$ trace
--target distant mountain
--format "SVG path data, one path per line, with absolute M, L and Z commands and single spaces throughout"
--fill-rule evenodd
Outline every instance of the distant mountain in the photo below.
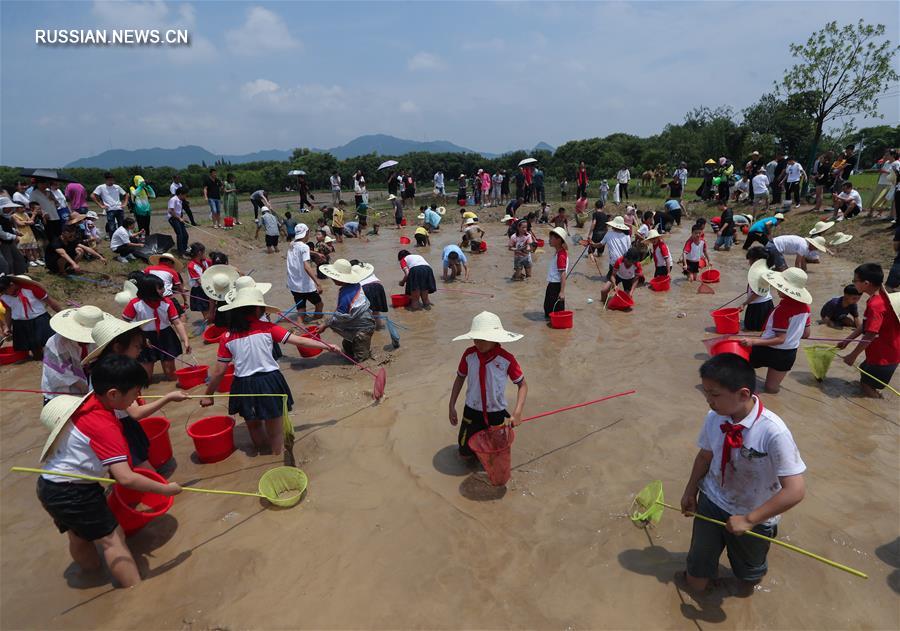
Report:
M 548 151 L 552 153 L 555 152 L 555 148 L 547 143 L 542 141 L 536 144 L 533 150 L 536 151 L 534 152 L 543 150 L 544 151 Z
M 397 156 L 412 152 L 453 153 L 481 153 L 470 149 L 459 146 L 451 142 L 440 140 L 423 142 L 403 139 L 383 134 L 375 134 L 361 136 L 343 145 L 326 151 L 340 160 L 373 153 L 386 156 Z
M 138 165 L 149 167 L 169 166 L 175 168 L 184 168 L 191 164 L 213 164 L 218 160 L 224 160 L 235 164 L 267 160 L 282 161 L 290 159 L 292 151 L 286 150 L 265 150 L 243 155 L 214 154 L 200 146 L 190 145 L 171 149 L 158 148 L 130 150 L 117 149 L 105 151 L 95 156 L 78 159 L 66 165 L 68 167 L 83 167 L 108 168 Z

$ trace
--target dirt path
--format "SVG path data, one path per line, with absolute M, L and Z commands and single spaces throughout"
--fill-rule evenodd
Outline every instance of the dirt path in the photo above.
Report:
M 334 358 L 305 360 L 288 348 L 281 367 L 294 391 L 298 464 L 311 476 L 308 496 L 296 509 L 270 510 L 254 499 L 182 494 L 170 512 L 129 540 L 148 580 L 133 592 L 111 590 L 105 574 L 87 578 L 71 565 L 65 543 L 35 499 L 33 478 L 3 472 L 0 482 L 0 581 L 3 628 L 333 628 L 706 628 L 898 628 L 898 484 L 898 400 L 872 401 L 856 398 L 853 371 L 837 361 L 824 385 L 814 382 L 802 356 L 778 396 L 764 396 L 765 404 L 787 420 L 808 466 L 808 498 L 782 520 L 781 537 L 869 573 L 865 582 L 779 549 L 770 553 L 771 573 L 753 597 L 698 603 L 678 591 L 671 576 L 683 567 L 692 522 L 671 512 L 649 536 L 624 517 L 634 493 L 651 480 L 661 478 L 670 499 L 679 498 L 695 452 L 695 440 L 707 408 L 696 386 L 712 309 L 743 290 L 746 266 L 741 250 L 713 256 L 724 278 L 710 297 L 678 278 L 668 294 L 638 290 L 633 314 L 602 311 L 596 272 L 585 258 L 576 269 L 566 298 L 575 312 L 575 329 L 560 332 L 544 326 L 541 309 L 548 253 L 538 255 L 532 281 L 510 283 L 511 258 L 503 246 L 501 224 L 487 226 L 489 252 L 471 260 L 472 283 L 454 287 L 494 293 L 494 299 L 438 291 L 432 312 L 390 314 L 403 326 L 401 349 L 390 352 L 387 332 L 376 335 L 378 360 L 387 363 L 387 398 L 378 406 L 370 404 L 371 378 Z M 449 342 L 485 307 L 500 314 L 506 328 L 526 335 L 508 348 L 521 362 L 531 389 L 526 415 L 633 388 L 639 393 L 523 426 L 513 448 L 513 476 L 505 491 L 491 487 L 457 460 L 446 408 L 451 382 L 465 344 Z M 194 401 L 166 408 L 177 462 L 171 479 L 216 488 L 252 491 L 273 458 L 245 456 L 249 439 L 241 423 L 236 432 L 239 451 L 215 465 L 196 464 L 184 425 L 202 414 Z M 0 463 L 4 472 L 13 465 L 35 466 L 45 433 L 38 421 L 38 395 L 0 397 Z M 388 290 L 398 291 L 397 232 L 385 230 L 368 244 L 346 241 L 337 253 L 371 261 Z M 283 257 L 249 250 L 234 261 L 275 286 L 268 296 L 273 304 L 288 305 Z M 849 280 L 853 264 L 829 257 L 810 271 L 816 308 Z M 4 387 L 37 387 L 38 365 L 0 368 Z M 447 225 L 424 253 L 439 274 L 441 248 L 458 237 L 455 226 Z M 211 362 L 215 349 L 200 347 L 198 358 Z M 330 286 L 324 300 L 329 308 L 337 293 Z M 164 393 L 169 386 L 157 383 L 149 393 Z M 814 332 L 829 338 L 834 333 L 816 326 Z

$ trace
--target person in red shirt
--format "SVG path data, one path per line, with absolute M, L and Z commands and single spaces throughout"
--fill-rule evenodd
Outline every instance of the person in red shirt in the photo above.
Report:
M 586 167 L 584 161 L 581 161 L 576 176 L 577 189 L 576 196 L 578 198 L 587 197 L 587 189 L 589 181 Z
M 123 309 L 122 318 L 130 323 L 139 320 L 147 322 L 141 326 L 148 345 L 142 350 L 138 359 L 147 371 L 148 379 L 152 379 L 155 362 L 160 361 L 166 381 L 175 381 L 175 361 L 183 352 L 191 353 L 190 341 L 182 318 L 178 312 L 172 299 L 163 296 L 164 284 L 159 277 L 146 273 L 138 282 L 138 293 Z
M 565 293 L 568 270 L 568 250 L 567 239 L 568 235 L 564 227 L 556 227 L 551 230 L 549 237 L 549 244 L 554 250 L 554 254 L 548 262 L 547 284 L 543 306 L 546 320 L 550 320 L 550 313 L 565 310 Z
M 640 262 L 641 252 L 636 248 L 632 247 L 627 250 L 624 256 L 618 258 L 613 265 L 613 272 L 609 281 L 605 282 L 601 291 L 601 301 L 605 303 L 610 291 L 618 291 L 620 285 L 629 295 L 633 295 L 634 290 L 644 281 L 643 270 Z
M 846 348 L 854 339 L 863 335 L 854 350 L 843 358 L 846 364 L 853 365 L 860 353 L 865 352 L 865 361 L 860 365 L 861 375 L 860 382 L 863 395 L 874 398 L 881 398 L 880 392 L 890 381 L 900 361 L 900 301 L 900 294 L 886 294 L 883 286 L 884 272 L 880 265 L 873 263 L 865 263 L 854 270 L 853 283 L 857 290 L 870 296 L 867 301 L 862 324 L 849 334 L 847 338 L 836 345 L 841 349 Z
M 41 453 L 41 460 L 48 471 L 103 477 L 108 470 L 116 482 L 129 490 L 173 496 L 181 492 L 179 484 L 156 482 L 132 470 L 128 444 L 115 412 L 130 407 L 140 394 L 140 389 L 149 385 L 149 380 L 144 370 L 136 360 L 118 354 L 98 361 L 91 371 L 93 391 L 84 397 L 61 395 L 50 401 L 41 411 L 41 421 L 51 433 Z M 64 476 L 45 473 L 38 478 L 37 495 L 42 505 L 52 518 L 60 532 L 68 534 L 70 552 L 74 561 L 86 571 L 95 571 L 101 568 L 98 546 L 114 579 L 123 587 L 131 587 L 141 582 L 140 573 L 125 540 L 125 534 L 108 506 L 103 487 L 98 482 L 88 483 Z
M 461 358 L 449 401 L 449 421 L 452 426 L 459 424 L 456 403 L 464 383 L 468 382 L 462 421 L 457 438 L 460 456 L 469 457 L 475 456 L 467 444 L 471 437 L 489 427 L 502 425 L 508 418 L 511 426 L 516 425 L 521 419 L 528 389 L 523 372 L 514 356 L 501 347 L 501 343 L 518 341 L 523 335 L 504 330 L 501 320 L 497 315 L 484 311 L 474 317 L 468 333 L 455 337 L 452 341 L 473 340 L 473 345 L 466 350 Z M 518 387 L 516 405 L 511 416 L 507 410 L 505 391 L 507 377 Z

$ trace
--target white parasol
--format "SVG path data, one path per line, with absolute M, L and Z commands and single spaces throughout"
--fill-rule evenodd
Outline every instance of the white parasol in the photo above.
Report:
M 398 165 L 400 163 L 396 160 L 387 160 L 379 165 L 378 169 L 379 171 L 384 169 Z
M 530 157 L 522 160 L 518 163 L 518 166 L 524 166 L 530 164 L 532 164 L 538 162 L 535 158 Z
M 303 170 L 292 170 L 288 172 L 289 177 L 290 176 L 305 176 L 306 174 L 307 173 Z

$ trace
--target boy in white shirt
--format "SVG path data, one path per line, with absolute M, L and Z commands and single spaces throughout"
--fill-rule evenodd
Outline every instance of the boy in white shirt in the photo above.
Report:
M 116 260 L 121 263 L 125 263 L 135 260 L 134 251 L 144 246 L 139 243 L 132 242 L 130 231 L 135 226 L 135 220 L 129 217 L 124 220 L 124 224 L 118 227 L 113 233 L 110 242 L 110 248 L 117 256 Z
M 853 188 L 852 182 L 847 181 L 843 182 L 841 192 L 834 196 L 834 212 L 831 218 L 834 221 L 842 221 L 853 217 L 859 214 L 862 209 L 862 201 L 859 192 Z
M 257 226 L 254 238 L 258 238 L 260 229 L 264 229 L 265 233 L 265 242 L 268 253 L 277 253 L 279 237 L 284 231 L 282 225 L 282 221 L 266 206 L 262 206 L 260 217 L 256 220 Z
M 765 168 L 761 168 L 753 178 L 751 183 L 754 196 L 753 201 L 753 222 L 758 215 L 768 211 L 768 189 L 770 182 L 766 172 Z
M 797 162 L 795 157 L 789 156 L 787 159 L 787 164 L 785 168 L 785 179 L 786 183 L 785 194 L 785 199 L 788 200 L 793 197 L 795 209 L 800 207 L 800 191 L 801 179 L 806 177 L 805 169 Z
M 781 418 L 767 409 L 755 394 L 756 376 L 750 363 L 739 355 L 724 353 L 707 360 L 699 369 L 703 390 L 710 408 L 698 439 L 698 452 L 681 500 L 681 508 L 685 515 L 701 514 L 728 523 L 725 528 L 695 518 L 684 578 L 690 591 L 703 592 L 716 577 L 721 553 L 726 549 L 732 570 L 747 595 L 752 594 L 752 588 L 767 572 L 768 541 L 741 535 L 750 530 L 769 537 L 776 537 L 781 514 L 798 504 L 805 495 L 804 471 L 806 467 L 790 432 Z

